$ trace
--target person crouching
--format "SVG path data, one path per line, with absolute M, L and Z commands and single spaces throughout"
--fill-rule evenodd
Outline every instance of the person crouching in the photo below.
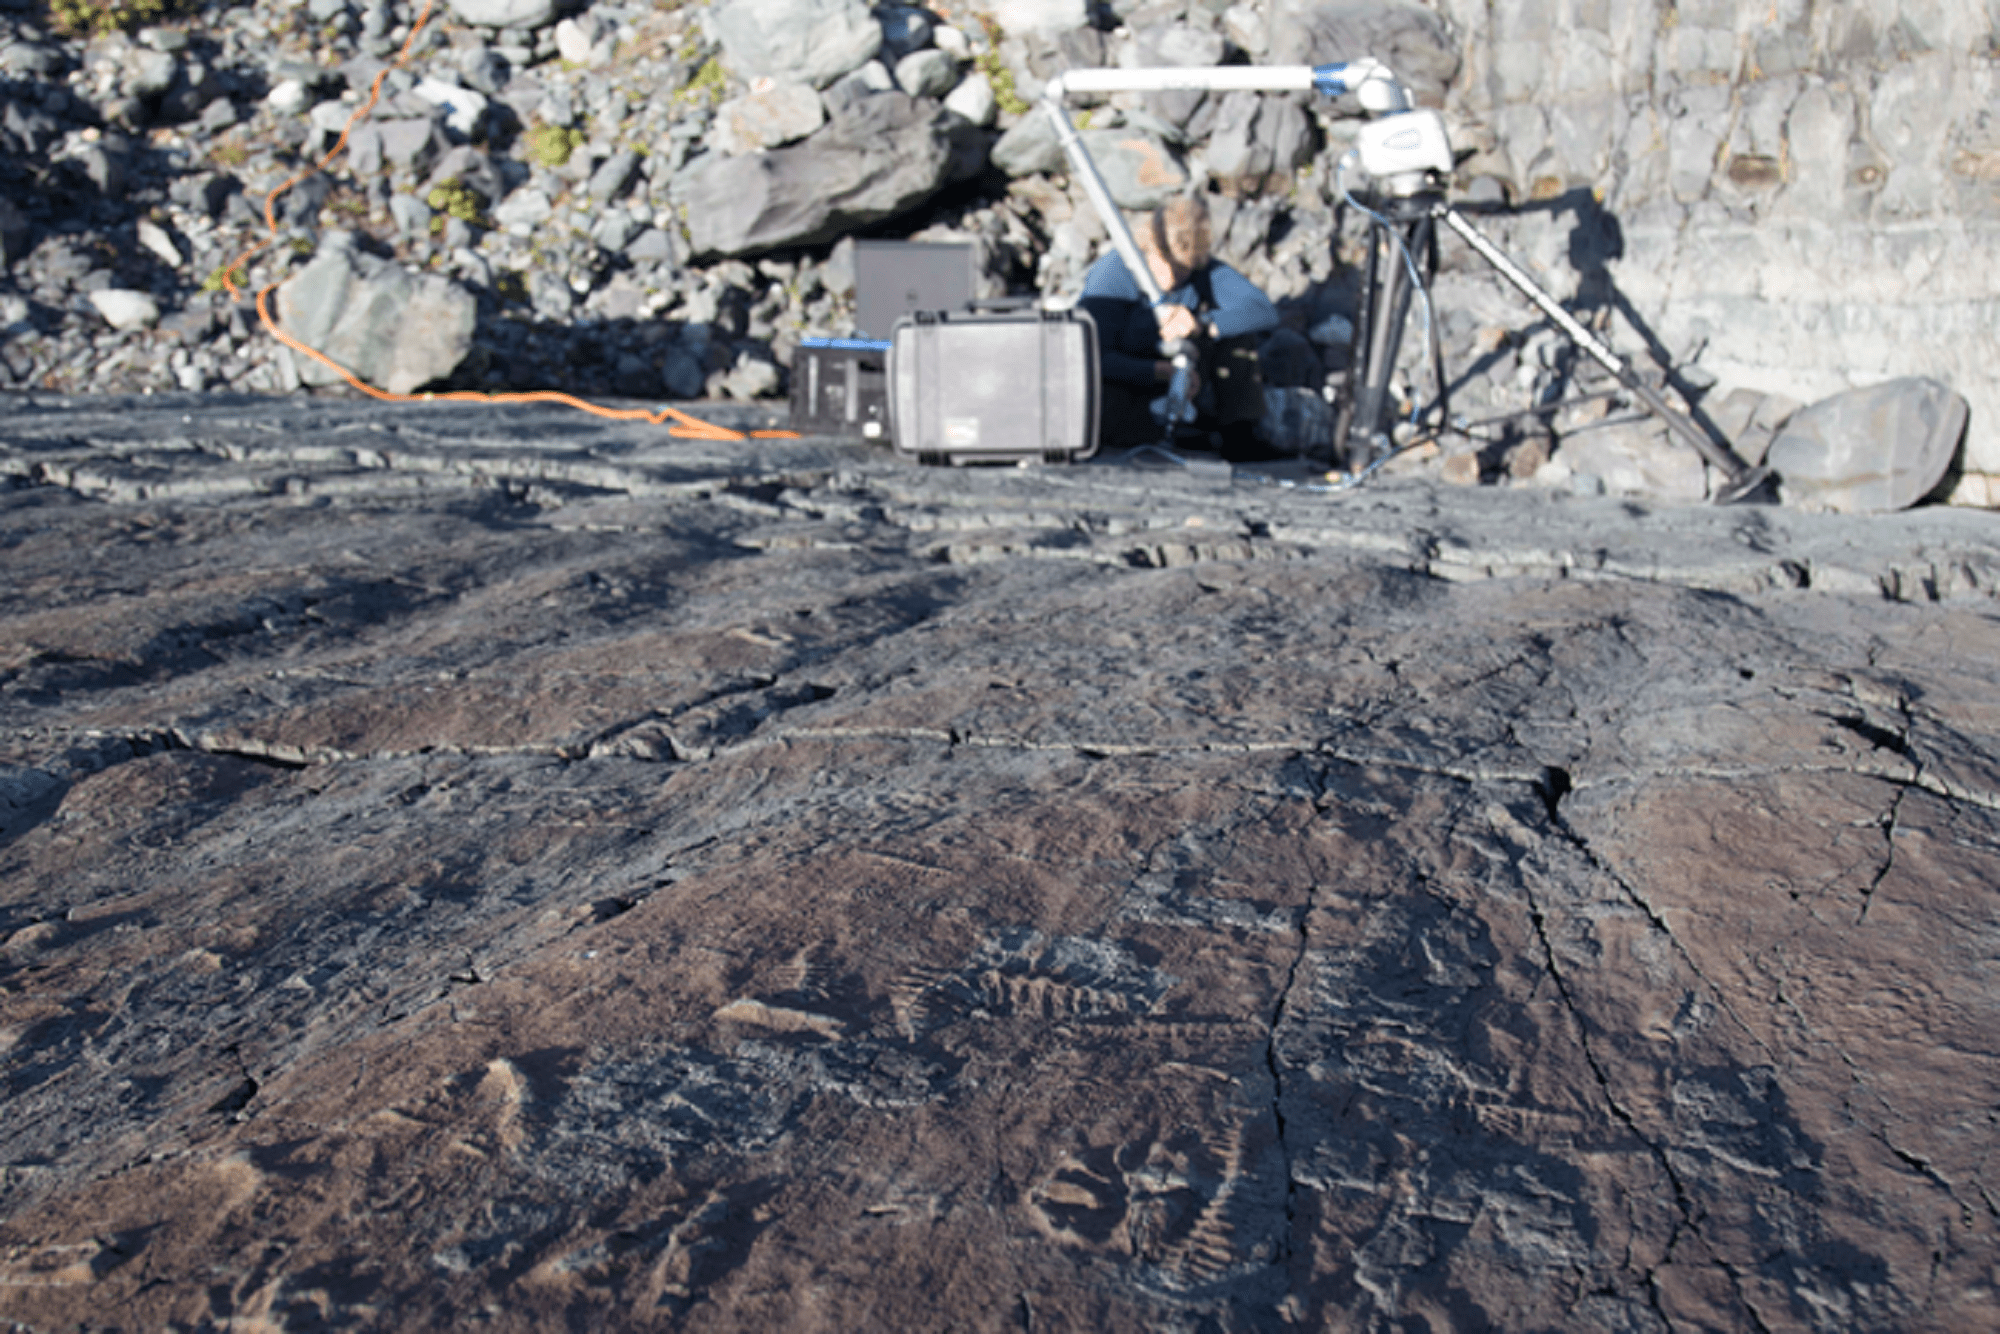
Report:
M 1189 395 L 1198 416 L 1174 437 L 1180 443 L 1211 446 L 1235 462 L 1271 456 L 1254 436 L 1264 405 L 1256 349 L 1262 335 L 1277 326 L 1278 314 L 1267 296 L 1239 272 L 1211 256 L 1211 217 L 1201 195 L 1180 195 L 1153 212 L 1137 239 L 1153 277 L 1165 295 L 1159 309 L 1153 309 L 1117 251 L 1102 256 L 1087 273 L 1079 303 L 1097 323 L 1102 380 L 1100 449 L 1123 449 L 1167 440 L 1166 424 L 1151 406 L 1168 392 L 1174 369 L 1162 343 L 1191 339 L 1195 358 Z

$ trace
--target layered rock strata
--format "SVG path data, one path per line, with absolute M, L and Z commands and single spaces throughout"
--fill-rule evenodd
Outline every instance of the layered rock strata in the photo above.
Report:
M 1993 1109 L 2000 1092 L 1990 899 L 2000 868 L 2000 726 L 1992 712 L 2000 551 L 1983 516 L 1943 509 L 1864 519 L 1389 483 L 1355 492 L 1099 466 L 966 473 L 912 469 L 833 441 L 696 442 L 551 412 L 33 398 L 0 424 L 0 1033 L 9 1114 L 0 1130 L 0 1314 L 34 1328 L 76 1323 L 679 1328 L 1464 1326 L 1583 1329 L 1980 1327 L 1994 1323 Z

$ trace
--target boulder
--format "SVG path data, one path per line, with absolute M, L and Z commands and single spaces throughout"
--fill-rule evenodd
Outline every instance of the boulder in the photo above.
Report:
M 427 116 L 368 120 L 354 126 L 348 133 L 348 170 L 365 179 L 390 166 L 420 175 L 428 172 L 448 147 L 436 121 Z
M 1685 504 L 1699 503 L 1707 496 L 1706 467 L 1698 454 L 1674 437 L 1656 418 L 1647 416 L 1573 434 L 1564 439 L 1556 458 L 1571 474 L 1597 478 L 1606 494 Z
M 1803 406 L 1786 395 L 1733 388 L 1708 409 L 1711 420 L 1729 441 L 1735 454 L 1747 464 L 1754 467 L 1764 462 L 1773 437 Z
M 975 71 L 960 81 L 944 99 L 943 104 L 946 110 L 961 117 L 973 126 L 984 127 L 992 125 L 997 112 L 997 100 L 988 77 L 984 72 Z M 1022 124 L 1038 120 L 1046 124 L 1046 115 L 1031 115 L 1023 119 Z
M 1116 204 L 1126 210 L 1151 210 L 1185 188 L 1188 178 L 1184 165 L 1158 134 L 1129 127 L 1116 129 L 1084 131 L 1081 136 Z
M 1334 410 L 1319 392 L 1308 388 L 1267 385 L 1264 391 L 1265 409 L 1256 426 L 1256 437 L 1273 448 L 1288 454 L 1302 456 L 1322 453 L 1331 447 L 1335 423 Z
M 1065 157 L 1049 114 L 1038 108 L 1016 121 L 993 145 L 990 155 L 991 164 L 1009 176 L 1016 178 L 1065 170 Z
M 1311 156 L 1312 134 L 1305 112 L 1292 101 L 1250 92 L 1236 92 L 1221 99 L 1208 141 L 1207 158 L 1210 176 L 1223 193 L 1238 197 L 1285 193 L 1290 190 L 1294 171 Z
M 1222 16 L 1223 32 L 1230 42 L 1245 53 L 1253 63 L 1263 63 L 1270 46 L 1270 22 L 1265 6 L 1239 3 L 1226 10 Z
M 497 226 L 518 237 L 526 238 L 554 215 L 553 205 L 547 194 L 533 187 L 527 187 L 513 193 L 492 210 L 492 217 Z
M 311 264 L 278 287 L 278 317 L 286 332 L 354 372 L 360 379 L 395 393 L 410 393 L 426 383 L 449 376 L 469 352 L 478 310 L 473 295 L 449 280 L 432 274 L 414 275 L 393 263 L 336 243 L 325 246 Z M 302 382 L 315 386 L 336 383 L 341 377 L 319 362 L 299 357 L 296 364 Z
M 474 137 L 484 119 L 488 106 L 488 99 L 479 92 L 430 76 L 418 83 L 412 91 L 418 97 L 442 110 L 446 124 L 458 135 L 468 138 Z
M 724 0 L 710 11 L 710 24 L 723 49 L 723 62 L 732 72 L 747 79 L 768 78 L 782 82 L 804 82 L 821 89 L 873 59 L 883 45 L 883 29 L 860 0 Z
M 1052 34 L 1085 27 L 1090 23 L 1089 7 L 1084 0 L 991 0 L 980 7 L 1008 34 Z
M 588 196 L 600 207 L 621 194 L 632 180 L 640 161 L 638 153 L 631 149 L 621 149 L 611 154 L 592 174 L 587 185 Z
M 280 79 L 271 86 L 264 99 L 265 106 L 275 115 L 282 118 L 297 115 L 311 105 L 314 99 L 306 83 L 297 77 L 286 77 Z
M 559 9 L 556 0 L 450 0 L 450 7 L 460 20 L 469 25 L 491 28 L 520 28 L 539 29 L 554 22 Z
M 148 219 L 141 218 L 137 223 L 136 234 L 141 246 L 171 267 L 178 268 L 185 262 L 185 258 L 171 235 L 163 228 Z
M 1328 3 L 1293 0 L 1276 7 L 1269 20 L 1267 63 L 1319 63 L 1371 56 L 1391 67 L 1425 105 L 1442 105 L 1446 89 L 1461 69 L 1461 55 L 1445 19 L 1410 0 L 1371 0 L 1367 3 L 1339 0 Z
M 743 255 L 784 247 L 825 243 L 857 228 L 902 213 L 929 198 L 949 179 L 954 153 L 953 130 L 936 102 L 887 93 L 863 99 L 804 142 L 765 153 L 736 157 L 708 154 L 675 179 L 674 189 L 687 211 L 689 235 L 696 257 Z
M 671 265 L 678 262 L 678 253 L 671 233 L 658 228 L 647 228 L 639 233 L 624 249 L 625 257 L 630 261 L 652 265 Z
M 175 57 L 167 52 L 135 47 L 128 49 L 121 63 L 120 88 L 126 96 L 141 99 L 158 97 L 171 88 L 180 69 Z
M 563 59 L 577 65 L 594 66 L 607 63 L 615 53 L 616 41 L 614 30 L 596 16 L 586 13 L 572 18 L 565 18 L 555 25 L 554 38 L 558 52 Z
M 1803 409 L 1772 439 L 1766 460 L 1779 474 L 1782 502 L 1800 509 L 1849 513 L 1877 513 L 1909 508 L 1937 490 L 1950 470 L 1965 435 L 1969 413 L 1966 400 L 1943 383 L 1928 378 L 1911 377 L 1841 393 Z
M 1138 211 L 1154 208 L 1185 187 L 1189 174 L 1161 132 L 1149 127 L 1129 125 L 1116 128 L 1083 131 L 1080 136 L 1119 207 Z M 1012 177 L 1061 172 L 1068 166 L 1049 116 L 1038 110 L 1022 118 L 993 145 L 990 154 L 991 164 Z
M 1129 66 L 1205 67 L 1220 64 L 1226 52 L 1225 38 L 1208 28 L 1182 23 L 1171 23 L 1137 29 L 1122 62 Z M 1151 93 L 1143 98 L 1147 110 L 1179 130 L 1188 127 L 1209 98 L 1198 90 Z
M 151 327 L 158 321 L 160 312 L 156 301 L 147 293 L 126 289 L 107 288 L 88 292 L 88 299 L 105 321 L 113 328 L 122 332 L 129 332 Z
M 940 97 L 951 91 L 959 81 L 959 69 L 956 61 L 942 51 L 927 49 L 909 54 L 897 61 L 893 72 L 896 85 L 911 96 Z
M 779 83 L 745 96 L 729 100 L 717 108 L 710 144 L 717 151 L 731 156 L 778 147 L 815 133 L 826 121 L 826 110 L 818 93 L 806 83 Z

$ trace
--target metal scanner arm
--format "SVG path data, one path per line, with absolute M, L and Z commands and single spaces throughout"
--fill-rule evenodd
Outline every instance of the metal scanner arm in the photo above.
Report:
M 1157 309 L 1165 297 L 1068 113 L 1063 100 L 1070 93 L 1095 93 L 1171 91 L 1306 91 L 1336 97 L 1353 91 L 1370 114 L 1385 115 L 1411 110 L 1412 102 L 1408 88 L 1382 63 L 1369 57 L 1354 61 L 1327 65 L 1184 67 L 1160 67 L 1129 69 L 1083 69 L 1060 72 L 1046 84 L 1043 99 L 1063 150 L 1133 278 L 1150 304 Z

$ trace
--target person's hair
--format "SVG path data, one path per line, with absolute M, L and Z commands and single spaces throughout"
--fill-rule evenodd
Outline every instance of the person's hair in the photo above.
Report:
M 1192 272 L 1202 269 L 1211 257 L 1212 240 L 1210 215 L 1206 203 L 1199 194 L 1190 193 L 1176 196 L 1153 212 L 1149 229 L 1152 248 L 1179 268 Z

